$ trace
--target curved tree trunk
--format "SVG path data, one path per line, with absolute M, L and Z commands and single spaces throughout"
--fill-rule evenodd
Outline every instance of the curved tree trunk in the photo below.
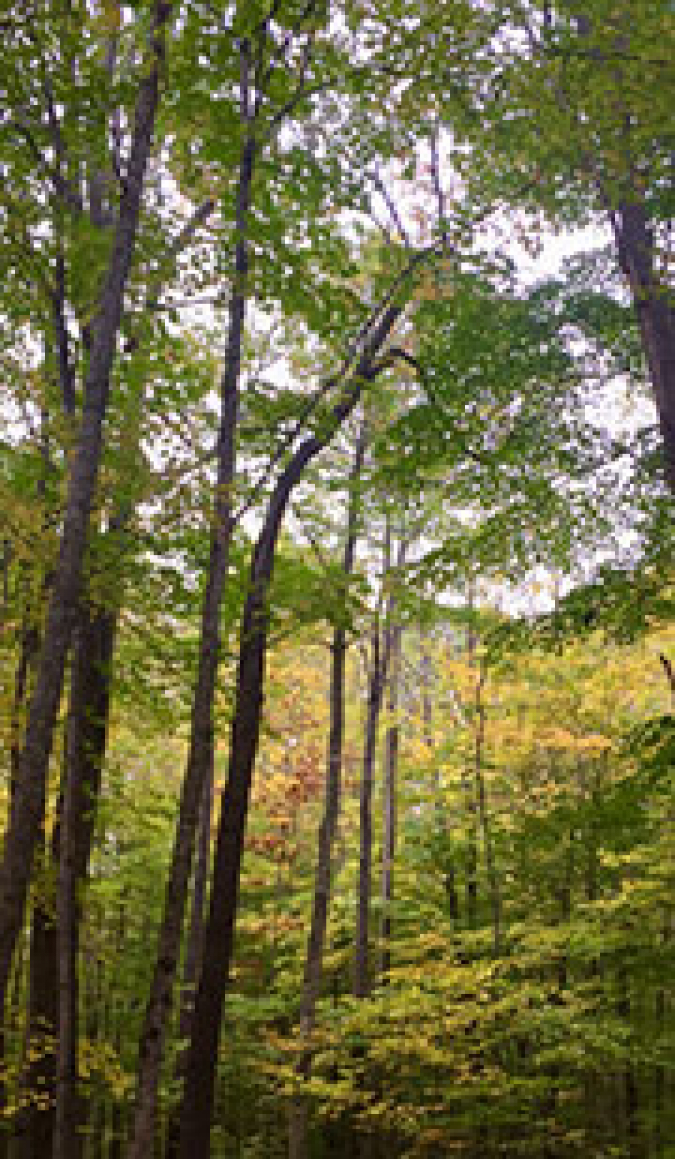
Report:
M 331 428 L 302 442 L 278 480 L 268 504 L 264 523 L 256 544 L 251 565 L 249 593 L 243 613 L 230 750 L 228 782 L 223 797 L 214 864 L 213 883 L 204 952 L 204 962 L 196 997 L 192 1039 L 189 1048 L 186 1082 L 181 1109 L 181 1133 L 178 1159 L 208 1159 L 210 1148 L 210 1128 L 222 1010 L 232 957 L 241 860 L 251 784 L 261 723 L 268 628 L 267 598 L 273 569 L 275 550 L 283 516 L 292 492 L 312 459 L 325 447 L 358 402 L 364 383 L 375 378 L 382 368 L 374 361 L 401 312 L 401 306 L 390 306 L 379 313 L 341 401 L 333 408 Z

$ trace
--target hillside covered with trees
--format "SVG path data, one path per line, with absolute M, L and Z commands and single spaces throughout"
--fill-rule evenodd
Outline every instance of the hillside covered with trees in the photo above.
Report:
M 675 613 L 673 501 L 675 490 L 675 6 L 667 0 L 188 0 L 6 0 L 0 21 L 0 1159 L 675 1159 Z

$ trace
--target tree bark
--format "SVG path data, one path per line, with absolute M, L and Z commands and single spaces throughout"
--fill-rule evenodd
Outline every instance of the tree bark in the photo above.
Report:
M 77 448 L 69 479 L 59 557 L 54 577 L 36 683 L 29 710 L 25 739 L 0 867 L 0 1009 L 4 1008 L 6 989 L 15 944 L 22 922 L 33 858 L 43 825 L 49 757 L 61 695 L 67 654 L 79 596 L 89 520 L 102 452 L 103 428 L 116 345 L 123 312 L 124 292 L 133 256 L 145 176 L 159 100 L 159 80 L 164 54 L 164 34 L 173 4 L 155 0 L 151 65 L 138 86 L 132 144 L 112 249 L 98 305 L 88 370 L 85 381 L 83 413 Z
M 617 211 L 610 214 L 620 264 L 631 289 L 644 351 L 652 384 L 664 448 L 666 475 L 671 490 L 675 491 L 675 309 L 672 303 L 673 290 L 659 278 L 654 269 L 654 238 L 649 223 L 643 197 L 636 191 L 629 200 L 622 201 Z
M 22 1115 L 15 1145 L 19 1156 L 51 1155 L 54 1143 L 57 1094 L 57 1058 L 66 1044 L 60 1031 L 62 999 L 74 987 L 71 999 L 77 1010 L 77 977 L 74 964 L 64 958 L 73 923 L 75 935 L 73 952 L 76 956 L 79 912 L 65 912 L 60 857 L 63 846 L 66 807 L 70 809 L 72 891 L 75 896 L 86 876 L 91 847 L 96 803 L 99 792 L 101 766 L 105 749 L 110 691 L 110 676 L 117 614 L 102 610 L 92 613 L 83 609 L 75 636 L 63 784 L 48 856 L 57 878 L 55 908 L 50 899 L 35 898 L 31 934 L 28 1003 L 28 1040 L 37 1056 L 27 1069 L 23 1086 L 39 1095 L 39 1100 L 31 1100 Z M 68 802 L 68 784 L 72 784 L 71 798 Z M 71 1048 L 75 1043 L 66 1031 Z
M 81 915 L 81 890 L 87 875 L 106 744 L 111 686 L 111 672 L 117 616 L 115 611 L 83 609 L 74 634 L 71 674 L 70 707 L 66 739 L 67 768 L 59 840 L 59 860 L 56 913 L 57 919 L 56 935 L 58 990 L 58 1037 L 53 1159 L 77 1159 L 82 1152 L 81 1111 L 77 1086 L 78 1062 L 78 1021 L 79 999 L 78 970 L 79 930 Z
M 54 915 L 48 900 L 36 899 L 33 910 L 29 955 L 27 1032 L 28 1058 L 34 1057 L 34 1061 L 28 1063 L 22 1083 L 29 1100 L 18 1121 L 14 1144 L 15 1159 L 30 1159 L 35 1155 L 50 1156 L 53 1136 L 56 1044 L 58 1005 L 56 978 L 56 932 Z M 32 1097 L 34 1092 L 39 1095 L 39 1101 Z M 58 834 L 52 844 L 58 846 Z
M 37 627 L 29 622 L 30 611 L 27 611 L 21 632 L 19 658 L 15 675 L 14 690 L 10 722 L 10 803 L 15 798 L 21 760 L 22 727 L 21 720 L 26 702 L 30 672 L 38 653 L 40 640 Z
M 269 501 L 263 526 L 257 541 L 251 565 L 250 586 L 242 620 L 233 722 L 231 732 L 228 782 L 223 797 L 214 864 L 213 885 L 205 942 L 204 962 L 196 997 L 192 1039 L 189 1049 L 186 1081 L 181 1110 L 181 1134 L 178 1159 L 208 1159 L 211 1117 L 221 1016 L 232 956 L 241 860 L 250 791 L 261 721 L 268 626 L 266 605 L 281 521 L 292 492 L 312 459 L 325 447 L 358 402 L 364 383 L 373 380 L 383 367 L 373 362 L 400 314 L 401 306 L 389 306 L 380 312 L 363 345 L 362 352 L 343 396 L 333 409 L 331 427 L 302 441 L 280 476 Z
M 206 903 L 210 863 L 212 813 L 213 808 L 214 769 L 213 760 L 204 790 L 198 834 L 197 856 L 195 867 L 190 924 L 187 936 L 182 985 L 183 985 L 178 1034 L 180 1046 L 176 1064 L 175 1077 L 180 1087 L 184 1083 L 187 1060 L 187 1044 L 191 1036 L 195 991 L 201 969 L 205 929 Z M 175 1107 L 169 1118 L 165 1159 L 176 1159 L 180 1134 L 180 1124 Z

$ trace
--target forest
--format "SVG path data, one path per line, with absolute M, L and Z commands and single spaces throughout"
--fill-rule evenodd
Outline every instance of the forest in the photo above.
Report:
M 675 3 L 654 0 L 3 0 L 0 20 L 0 1159 L 675 1159 Z

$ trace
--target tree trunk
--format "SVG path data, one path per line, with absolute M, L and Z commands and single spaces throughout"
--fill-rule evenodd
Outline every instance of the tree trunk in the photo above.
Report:
M 446 806 L 442 796 L 442 788 L 440 778 L 440 770 L 436 767 L 434 775 L 436 794 L 436 821 L 440 838 L 443 843 L 443 875 L 449 915 L 454 922 L 459 919 L 460 911 L 454 862 L 446 847 L 446 843 L 449 837 L 449 829 Z M 423 732 L 425 745 L 431 758 L 434 750 L 434 746 L 431 687 L 431 655 L 423 635 L 421 641 L 421 665 L 423 712 Z
M 345 667 L 347 648 L 347 638 L 344 626 L 338 626 L 334 632 L 331 649 L 330 700 L 330 720 L 326 776 L 324 813 L 319 831 L 314 893 L 310 929 L 306 951 L 300 1018 L 302 1052 L 297 1068 L 298 1077 L 301 1083 L 309 1077 L 311 1066 L 311 1048 L 310 1039 L 314 1024 L 316 1003 L 320 992 L 324 949 L 331 889 L 332 867 L 332 851 L 340 812 L 344 721 Z M 364 422 L 358 436 L 354 462 L 350 476 L 351 488 L 349 499 L 346 539 L 343 562 L 343 571 L 345 583 L 352 573 L 357 539 L 359 502 L 356 488 L 365 456 L 367 433 Z M 305 1097 L 301 1089 L 292 1099 L 289 1110 L 289 1159 L 307 1159 L 307 1107 Z
M 391 627 L 395 608 L 395 597 L 391 596 L 387 602 L 386 623 L 382 631 L 379 622 L 379 609 L 371 636 L 371 653 L 360 796 L 360 851 L 353 989 L 357 998 L 367 997 L 370 987 L 369 962 L 369 932 L 372 856 L 372 800 L 374 763 L 379 722 L 392 651 L 397 642 L 397 630 Z M 382 575 L 382 589 L 389 577 L 391 568 L 391 522 L 387 516 Z M 400 568 L 404 563 L 408 540 L 402 537 L 399 544 L 396 566 Z
M 385 678 L 383 650 L 380 635 L 380 625 L 376 623 L 371 634 L 371 657 L 369 678 L 360 791 L 360 827 L 359 866 L 353 988 L 355 997 L 363 998 L 368 995 L 370 986 L 369 967 L 369 926 L 371 891 L 372 849 L 372 807 L 373 773 L 378 726 L 382 703 Z
M 80 1108 L 77 1086 L 78 1060 L 78 960 L 81 893 L 89 863 L 108 727 L 112 661 L 117 617 L 114 611 L 84 609 L 74 634 L 69 713 L 66 740 L 66 778 L 59 838 L 59 866 L 57 892 L 58 1038 L 53 1159 L 77 1159 L 81 1152 Z
M 378 312 L 376 321 L 367 329 L 362 351 L 343 396 L 332 410 L 332 425 L 302 442 L 281 474 L 271 496 L 251 564 L 250 587 L 242 619 L 234 711 L 230 742 L 229 775 L 223 798 L 214 864 L 213 883 L 204 952 L 204 962 L 196 997 L 192 1037 L 189 1049 L 185 1089 L 182 1102 L 179 1159 L 208 1159 L 211 1117 L 222 1007 L 231 964 L 241 861 L 250 790 L 261 722 L 268 627 L 266 604 L 273 567 L 276 544 L 286 506 L 307 465 L 327 444 L 356 405 L 365 383 L 374 379 L 382 368 L 373 361 L 401 313 L 401 306 L 389 306 Z
M 19 774 L 22 740 L 22 718 L 27 695 L 29 676 L 39 650 L 39 633 L 36 627 L 29 622 L 30 612 L 29 609 L 21 632 L 19 658 L 15 675 L 14 692 L 10 722 L 10 801 L 14 801 Z
M 58 1006 L 56 978 L 56 931 L 54 915 L 49 900 L 36 898 L 31 929 L 28 990 L 27 1039 L 29 1060 L 22 1083 L 29 1099 L 24 1111 L 20 1114 L 14 1146 L 15 1159 L 29 1159 L 33 1156 L 51 1155 L 54 1119 L 55 1064 Z M 52 844 L 58 846 L 58 832 Z M 33 1097 L 34 1091 L 40 1099 Z
M 105 749 L 110 691 L 110 675 L 117 615 L 106 611 L 91 613 L 83 609 L 75 636 L 64 771 L 64 787 L 57 808 L 57 817 L 48 854 L 56 876 L 61 876 L 60 853 L 63 846 L 66 808 L 70 809 L 72 888 L 76 893 L 86 876 L 91 847 L 96 802 L 99 792 L 101 766 Z M 65 1043 L 60 1031 L 61 1016 L 62 978 L 70 978 L 66 989 L 74 985 L 73 1002 L 77 1001 L 75 966 L 65 960 L 62 940 L 75 922 L 75 952 L 79 913 L 64 912 L 63 880 L 57 882 L 54 914 L 52 899 L 35 898 L 31 935 L 28 1003 L 28 1039 L 36 1060 L 29 1065 L 24 1082 L 28 1090 L 39 1094 L 39 1100 L 31 1099 L 22 1116 L 16 1147 L 20 1156 L 51 1155 L 55 1136 L 55 1111 L 57 1095 L 56 1062 Z M 71 800 L 66 786 L 73 784 Z
M 499 955 L 501 947 L 501 898 L 487 800 L 487 791 L 483 769 L 483 752 L 485 740 L 485 710 L 482 696 L 485 680 L 485 673 L 483 668 L 476 685 L 475 706 L 476 712 L 475 760 L 476 793 L 480 820 L 483 836 L 493 930 L 493 951 L 495 956 Z
M 642 194 L 634 191 L 630 198 L 622 202 L 617 210 L 610 214 L 620 264 L 630 285 L 657 409 L 665 454 L 666 474 L 670 488 L 675 491 L 675 309 L 672 303 L 672 291 L 657 274 L 654 268 L 654 236 L 648 222 L 647 212 Z
M 462 781 L 468 816 L 468 838 L 466 884 L 466 911 L 469 928 L 475 928 L 477 917 L 478 884 L 477 877 L 478 864 L 477 843 L 477 826 L 476 822 L 477 806 L 476 794 L 469 778 L 468 772 L 463 772 Z M 473 622 L 471 617 L 467 628 L 466 645 L 468 663 L 472 668 L 475 664 L 475 655 L 477 640 Z M 474 610 L 474 589 L 472 583 L 468 588 L 467 608 L 472 618 Z
M 155 0 L 151 64 L 139 85 L 132 142 L 112 249 L 98 305 L 92 346 L 84 389 L 83 413 L 78 443 L 69 479 L 59 557 L 54 577 L 36 683 L 29 710 L 25 738 L 0 868 L 0 1009 L 3 1009 L 14 947 L 21 927 L 34 853 L 43 826 L 49 758 L 62 689 L 67 654 L 80 591 L 83 561 L 88 537 L 89 518 L 97 482 L 103 442 L 103 424 L 107 407 L 111 373 L 123 310 L 125 288 L 133 256 L 144 181 L 159 100 L 159 77 L 164 55 L 164 34 L 173 4 Z
M 187 1045 L 191 1034 L 194 1006 L 195 989 L 198 981 L 202 963 L 206 913 L 205 909 L 210 865 L 211 831 L 213 804 L 214 770 L 213 761 L 204 791 L 199 827 L 190 924 L 188 931 L 183 976 L 183 987 L 178 1034 L 180 1046 L 176 1063 L 175 1077 L 180 1087 L 184 1081 L 187 1061 Z M 176 1159 L 180 1133 L 180 1126 L 176 1107 L 169 1118 L 165 1159 Z
M 236 204 L 235 270 L 229 310 L 227 351 L 221 385 L 221 403 L 214 527 L 211 539 L 207 581 L 202 608 L 198 670 L 192 706 L 190 748 L 183 787 L 155 967 L 140 1043 L 135 1110 L 128 1159 L 145 1159 L 152 1148 L 158 1086 L 175 977 L 200 804 L 213 761 L 213 712 L 220 648 L 220 612 L 228 568 L 232 529 L 232 492 L 235 474 L 235 445 L 239 400 L 239 384 L 248 290 L 249 248 L 247 233 L 256 144 L 250 127 L 244 139 L 240 160 Z M 248 48 L 245 41 L 242 47 L 242 121 L 248 120 Z
M 397 720 L 402 630 L 399 625 L 390 626 L 388 630 L 391 634 L 390 657 L 390 669 L 388 677 L 388 687 L 387 708 L 390 716 L 385 739 L 384 772 L 382 878 L 381 964 L 382 981 L 386 981 L 391 962 L 390 940 L 391 936 L 391 905 L 393 894 L 393 876 L 396 841 L 397 779 L 399 744 L 399 725 Z

